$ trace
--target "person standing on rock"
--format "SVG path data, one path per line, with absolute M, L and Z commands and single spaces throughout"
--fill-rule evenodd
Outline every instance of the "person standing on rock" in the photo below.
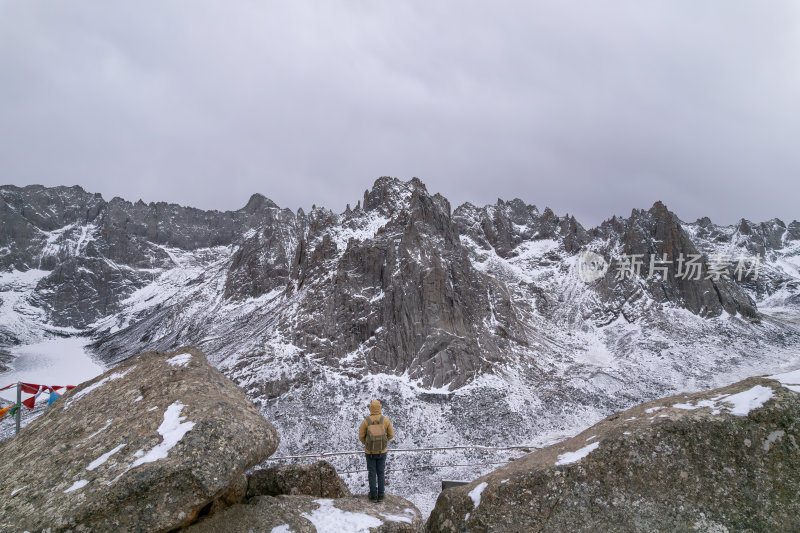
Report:
M 388 449 L 388 441 L 394 438 L 394 431 L 390 419 L 381 414 L 382 407 L 380 402 L 376 398 L 369 405 L 370 416 L 365 417 L 362 421 L 359 430 L 359 439 L 364 446 L 368 471 L 369 495 L 371 501 L 382 501 L 384 497 L 385 477 L 385 465 Z

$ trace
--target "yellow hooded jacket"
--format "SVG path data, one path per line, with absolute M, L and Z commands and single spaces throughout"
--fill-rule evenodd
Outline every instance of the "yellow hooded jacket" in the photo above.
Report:
M 378 400 L 374 400 L 369 404 L 370 418 L 371 422 L 377 422 L 380 420 L 382 407 Z M 392 440 L 394 436 L 394 431 L 390 419 L 384 415 L 383 424 L 386 430 L 387 440 Z M 359 429 L 359 440 L 364 446 L 366 443 L 367 425 L 368 426 L 366 419 L 363 418 Z M 385 453 L 389 450 L 385 448 L 380 453 Z

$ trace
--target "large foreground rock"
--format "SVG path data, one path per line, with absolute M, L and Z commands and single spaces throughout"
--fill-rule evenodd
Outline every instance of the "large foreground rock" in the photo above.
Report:
M 319 461 L 310 465 L 282 465 L 258 470 L 247 476 L 248 483 L 246 496 L 250 498 L 263 495 L 269 496 L 288 495 L 307 495 L 325 498 L 340 498 L 350 496 L 350 491 L 331 464 L 325 461 Z
M 463 487 L 443 490 L 427 523 L 427 531 L 499 531 L 504 532 L 567 531 L 800 531 L 800 385 L 800 371 L 780 376 L 785 386 L 772 379 L 752 378 L 724 388 L 691 395 L 681 395 L 648 403 L 612 416 L 574 438 L 530 454 Z
M 114 369 L 70 391 L 16 437 L 0 443 L 0 531 L 165 531 L 188 524 L 209 510 L 242 500 L 246 489 L 245 471 L 273 453 L 279 441 L 276 433 L 239 388 L 208 363 L 202 352 L 189 348 L 166 354 L 153 352 L 131 358 Z
M 290 531 L 294 533 L 312 533 L 318 531 L 392 533 L 414 533 L 423 531 L 423 521 L 420 513 L 413 504 L 399 497 L 387 495 L 385 501 L 378 503 L 370 502 L 365 495 L 336 499 L 325 499 L 308 496 L 257 496 L 248 503 L 230 507 L 188 528 L 187 533 L 240 533 L 282 531 Z

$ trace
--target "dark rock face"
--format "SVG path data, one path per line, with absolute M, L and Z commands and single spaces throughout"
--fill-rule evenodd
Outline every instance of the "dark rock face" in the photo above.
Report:
M 324 461 L 319 461 L 310 465 L 291 465 L 271 467 L 258 470 L 248 476 L 247 491 L 246 496 L 250 498 L 257 496 L 299 495 L 315 496 L 325 498 L 338 498 L 349 497 L 351 493 L 332 465 Z
M 427 524 L 427 531 L 695 531 L 792 531 L 800 529 L 800 411 L 799 376 L 796 371 L 783 385 L 772 379 L 752 378 L 724 388 L 649 402 L 612 416 L 570 440 L 538 450 L 465 486 L 443 490 Z
M 729 278 L 708 279 L 709 257 L 697 249 L 678 218 L 660 202 L 656 202 L 650 210 L 634 210 L 630 218 L 624 221 L 616 218 L 602 224 L 597 232 L 609 240 L 605 253 L 612 257 L 612 250 L 616 249 L 628 256 L 640 255 L 642 277 L 636 276 L 632 279 L 619 279 L 619 270 L 611 267 L 606 274 L 597 284 L 598 294 L 613 308 L 623 308 L 623 303 L 637 298 L 637 293 L 644 290 L 656 301 L 673 303 L 698 315 L 710 317 L 718 316 L 724 311 L 734 315 L 738 313 L 751 319 L 758 316 L 755 302 L 740 286 Z M 678 260 L 682 255 L 687 261 L 690 256 L 699 256 L 701 266 L 700 279 L 677 278 Z M 648 278 L 651 256 L 658 262 L 667 256 L 667 274 L 665 280 L 657 274 Z
M 791 238 L 792 230 L 791 223 L 788 229 L 784 222 L 776 218 L 765 222 L 755 223 L 742 218 L 736 226 L 736 235 L 740 238 L 745 249 L 752 254 L 758 254 L 762 257 L 766 257 L 771 252 L 784 248 L 784 238 Z M 709 241 L 723 243 L 730 241 L 730 237 L 724 229 L 716 226 L 705 216 L 696 222 L 698 228 L 697 236 Z M 797 225 L 797 221 L 792 224 Z
M 99 194 L 91 194 L 76 186 L 47 188 L 34 185 L 25 187 L 4 186 L 0 188 L 0 270 L 11 269 L 25 270 L 37 268 L 53 272 L 42 280 L 35 296 L 36 303 L 45 309 L 54 325 L 83 328 L 100 318 L 118 311 L 120 302 L 138 288 L 153 280 L 153 269 L 168 269 L 176 266 L 168 248 L 187 250 L 229 245 L 242 239 L 244 233 L 276 218 L 286 218 L 286 212 L 262 196 L 256 194 L 242 210 L 229 212 L 207 211 L 164 203 L 131 203 L 116 197 L 107 203 Z
M 425 386 L 461 386 L 474 375 L 491 370 L 491 362 L 500 358 L 501 347 L 493 331 L 481 326 L 491 313 L 491 299 L 496 299 L 495 314 L 501 328 L 512 331 L 518 326 L 507 312 L 508 298 L 503 287 L 473 268 L 451 217 L 449 203 L 439 195 L 430 195 L 418 179 L 405 183 L 389 178 L 380 178 L 364 199 L 364 207 L 344 214 L 341 219 L 327 210 L 315 209 L 309 214 L 308 233 L 299 244 L 292 271 L 293 284 L 289 290 L 304 293 L 299 309 L 300 320 L 285 335 L 309 353 L 318 353 L 329 364 L 338 366 L 344 359 L 353 373 L 380 372 L 399 374 L 406 372 Z M 363 240 L 338 241 L 338 235 L 356 233 L 370 227 Z
M 54 231 L 77 222 L 89 223 L 96 219 L 104 203 L 100 195 L 87 193 L 80 187 L 60 187 L 48 188 L 38 185 L 26 187 L 3 186 L 0 190 L 0 248 L 8 247 L 10 253 L 0 256 L 0 268 L 4 269 L 13 266 L 23 270 L 40 266 L 40 258 L 37 253 L 38 246 L 44 239 L 41 233 Z
M 120 311 L 120 301 L 149 281 L 132 269 L 115 267 L 100 257 L 79 257 L 67 259 L 56 266 L 50 274 L 38 283 L 34 301 L 49 311 L 53 325 L 65 327 L 83 327 L 101 318 Z
M 0 505 L 0 529 L 6 531 L 166 531 L 190 523 L 203 513 L 242 501 L 246 488 L 245 471 L 274 453 L 279 440 L 273 427 L 262 417 L 243 392 L 207 362 L 202 352 L 189 347 L 170 353 L 149 352 L 129 359 L 114 369 L 68 392 L 14 438 L 0 442 L 0 454 L 16 459 L 0 465 L 3 489 Z
M 704 276 L 713 247 L 742 244 L 741 249 L 771 253 L 797 238 L 800 226 L 775 220 L 758 224 L 742 221 L 734 233 L 707 220 L 685 225 L 660 202 L 625 219 L 615 218 L 587 232 L 575 219 L 513 199 L 479 208 L 466 203 L 453 211 L 446 197 L 429 193 L 421 181 L 381 177 L 364 195 L 362 203 L 339 214 L 316 206 L 308 214 L 280 208 L 262 195 L 254 195 L 243 209 L 227 212 L 205 211 L 163 203 L 132 203 L 116 198 L 108 202 L 77 187 L 0 187 L 0 269 L 42 269 L 34 292 L 24 299 L 45 312 L 47 325 L 74 328 L 95 336 L 100 357 L 112 363 L 144 349 L 170 350 L 185 344 L 202 345 L 213 359 L 224 357 L 223 347 L 257 337 L 261 348 L 247 347 L 247 358 L 269 360 L 275 356 L 275 338 L 298 362 L 313 354 L 313 361 L 353 378 L 378 373 L 405 375 L 417 386 L 455 390 L 506 362 L 510 353 L 563 344 L 542 334 L 542 317 L 552 328 L 581 327 L 588 321 L 602 327 L 623 316 L 629 322 L 653 317 L 653 307 L 685 308 L 704 318 L 727 313 L 759 320 L 753 295 L 788 294 L 783 303 L 796 306 L 798 281 L 778 268 L 769 269 L 756 281 L 676 279 L 675 264 L 670 265 L 667 278 L 617 279 L 613 267 L 601 279 L 579 288 L 569 283 L 577 253 L 589 248 L 611 258 L 622 253 L 656 257 L 701 254 Z M 287 389 L 284 378 L 254 385 L 271 397 Z M 221 312 L 227 312 L 231 329 L 206 336 Z M 15 330 L 7 343 L 0 323 L 0 349 L 18 338 Z M 145 290 L 158 304 L 149 306 L 141 295 Z M 167 287 L 175 297 L 158 300 Z M 208 304 L 204 310 L 191 309 L 200 300 Z M 229 310 L 250 304 L 241 314 Z
M 208 211 L 161 202 L 146 204 L 140 201 L 133 203 L 117 198 L 112 199 L 108 204 L 103 219 L 103 231 L 118 231 L 123 234 L 139 238 L 152 243 L 188 250 L 227 245 L 237 241 L 246 230 L 257 226 L 267 213 L 278 208 L 273 202 L 260 195 L 254 195 L 245 207 L 239 210 L 226 212 Z
M 383 502 L 373 504 L 364 495 L 337 499 L 318 499 L 308 496 L 281 496 L 277 497 L 261 496 L 255 497 L 248 503 L 233 506 L 188 528 L 191 533 L 217 533 L 223 531 L 227 533 L 245 533 L 267 531 L 289 531 L 297 533 L 313 533 L 319 530 L 317 526 L 326 531 L 368 531 L 378 533 L 415 533 L 423 531 L 424 524 L 419 511 L 409 501 L 388 494 Z
M 233 256 L 226 280 L 224 294 L 225 298 L 241 299 L 249 297 L 256 298 L 275 289 L 284 289 L 289 282 L 292 264 L 299 241 L 305 230 L 305 217 L 296 215 L 287 209 L 280 210 L 276 208 L 266 212 L 258 230 L 243 242 Z
M 561 240 L 566 251 L 573 254 L 590 241 L 590 236 L 574 217 L 567 216 L 559 217 L 549 208 L 545 208 L 544 212 L 540 214 L 536 206 L 526 204 L 521 200 L 517 198 L 509 202 L 498 199 L 497 204 L 478 208 L 468 203 L 458 207 L 453 216 L 455 222 L 461 234 L 467 236 L 486 249 L 492 249 L 502 258 L 514 257 L 518 252 L 516 247 L 528 241 Z
M 787 231 L 787 240 L 800 240 L 800 222 L 794 221 L 789 224 Z
M 800 223 L 794 221 L 787 226 L 783 221 L 777 219 L 756 223 L 743 219 L 735 226 L 728 227 L 715 225 L 706 218 L 692 224 L 693 234 L 700 250 L 707 255 L 721 252 L 736 255 L 742 254 L 760 257 L 760 266 L 757 278 L 750 277 L 736 282 L 737 287 L 746 289 L 760 301 L 776 293 L 788 294 L 784 304 L 796 305 L 797 300 L 796 295 L 800 287 L 797 280 L 780 263 L 787 259 L 784 252 L 794 249 L 800 234 Z

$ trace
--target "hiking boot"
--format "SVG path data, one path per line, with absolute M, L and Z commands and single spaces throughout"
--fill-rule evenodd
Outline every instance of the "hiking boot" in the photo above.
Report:
M 380 502 L 384 500 L 384 495 L 382 494 L 377 496 L 377 501 Z
M 371 502 L 375 502 L 379 501 L 377 497 L 370 495 L 369 494 L 369 499 Z

